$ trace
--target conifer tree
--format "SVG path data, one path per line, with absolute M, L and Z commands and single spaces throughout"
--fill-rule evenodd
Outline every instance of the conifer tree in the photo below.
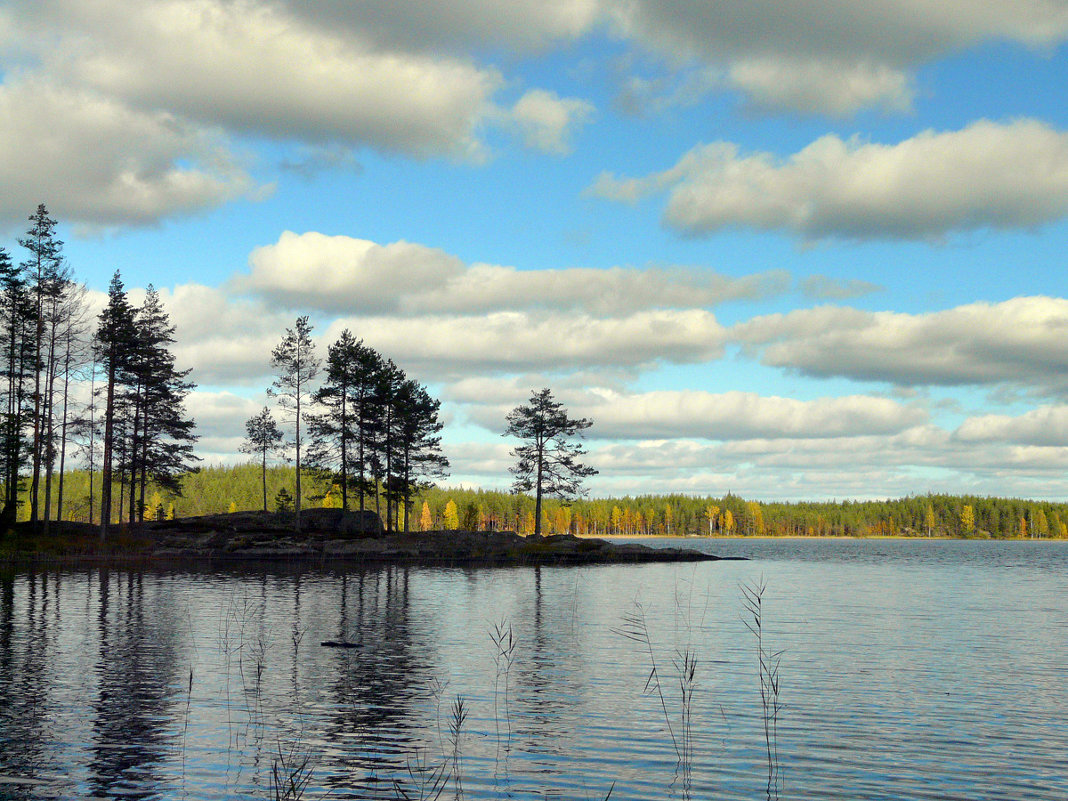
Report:
M 571 441 L 592 425 L 592 421 L 584 418 L 570 419 L 562 404 L 555 400 L 550 389 L 546 388 L 532 393 L 528 405 L 515 407 L 507 416 L 508 427 L 503 435 L 517 437 L 526 443 L 511 451 L 518 461 L 511 471 L 515 477 L 513 492 L 535 492 L 534 535 L 540 535 L 542 524 L 542 495 L 552 495 L 566 500 L 580 494 L 582 479 L 596 474 L 597 470 L 581 464 L 578 459 L 586 453 L 580 444 Z
M 359 496 L 359 509 L 363 512 L 369 487 L 366 476 L 369 452 L 373 449 L 372 438 L 379 425 L 380 405 L 376 390 L 379 385 L 379 374 L 385 364 L 378 353 L 358 340 L 346 329 L 328 350 L 325 381 L 313 398 L 322 411 L 307 417 L 309 436 L 311 440 L 307 461 L 325 478 L 337 483 L 341 491 L 342 508 L 349 509 L 349 490 L 355 488 Z
M 269 456 L 281 452 L 281 446 L 284 436 L 273 417 L 268 407 L 264 406 L 261 412 L 246 421 L 246 439 L 240 447 L 242 453 L 259 455 L 261 463 L 263 511 L 268 513 L 267 480 L 267 462 Z
M 117 270 L 110 283 L 108 304 L 99 316 L 94 347 L 97 359 L 103 369 L 105 393 L 101 499 L 101 541 L 107 538 L 112 513 L 112 494 L 114 450 L 119 386 L 129 365 L 129 355 L 132 351 L 136 335 L 134 312 L 128 301 L 120 275 Z
M 37 523 L 39 515 L 39 495 L 41 471 L 46 454 L 45 438 L 48 433 L 44 424 L 48 403 L 45 392 L 51 389 L 49 378 L 54 366 L 49 358 L 46 335 L 48 308 L 66 277 L 62 267 L 62 241 L 57 238 L 55 232 L 57 221 L 50 217 L 44 204 L 39 204 L 37 210 L 28 218 L 31 224 L 24 237 L 18 239 L 19 244 L 29 252 L 28 258 L 22 263 L 22 268 L 27 276 L 33 305 L 34 334 L 32 367 L 33 371 L 31 460 L 32 466 L 30 493 L 30 521 Z
M 31 412 L 26 403 L 31 396 L 35 359 L 34 345 L 36 328 L 31 298 L 22 271 L 14 266 L 7 252 L 0 247 L 0 319 L 5 339 L 2 357 L 3 397 L 0 464 L 4 493 L 0 520 L 6 528 L 15 522 L 19 500 L 19 488 L 22 482 L 21 471 L 29 454 L 30 447 L 25 436 L 26 422 Z
M 449 462 L 440 450 L 441 440 L 439 434 L 443 426 L 438 417 L 441 402 L 431 397 L 426 389 L 413 380 L 406 380 L 401 383 L 394 398 L 392 418 L 395 429 L 393 440 L 396 452 L 394 473 L 390 481 L 391 493 L 403 509 L 403 531 L 409 531 L 409 517 L 412 495 L 431 478 L 440 478 L 446 475 Z
M 297 318 L 294 329 L 287 329 L 283 339 L 272 352 L 272 365 L 278 372 L 267 394 L 278 398 L 279 404 L 288 416 L 288 420 L 294 425 L 294 438 L 292 443 L 295 453 L 295 528 L 299 533 L 302 498 L 301 485 L 301 462 L 302 450 L 301 429 L 302 415 L 311 399 L 312 382 L 319 372 L 320 364 L 314 353 L 314 344 L 311 338 L 311 329 L 307 316 Z
M 194 385 L 187 380 L 189 370 L 177 370 L 170 347 L 174 342 L 174 329 L 154 287 L 149 284 L 144 302 L 135 314 L 135 344 L 129 355 L 129 380 L 126 395 L 131 415 L 129 441 L 123 466 L 130 480 L 129 517 L 131 521 L 144 519 L 147 484 L 150 479 L 173 495 L 181 496 L 182 491 L 179 476 L 189 471 L 198 459 L 193 453 L 192 447 L 197 438 L 192 420 L 185 416 L 184 401 Z

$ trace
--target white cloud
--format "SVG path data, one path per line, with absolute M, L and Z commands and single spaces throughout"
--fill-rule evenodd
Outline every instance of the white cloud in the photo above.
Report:
M 540 89 L 533 89 L 524 94 L 511 109 L 511 118 L 522 133 L 527 146 L 560 156 L 571 151 L 570 137 L 574 129 L 586 122 L 594 111 L 593 105 L 587 101 L 571 98 L 561 98 L 554 93 Z
M 375 48 L 358 31 L 328 30 L 307 24 L 277 4 L 212 0 L 158 0 L 154 2 L 116 2 L 76 8 L 64 3 L 40 34 L 43 68 L 73 85 L 88 87 L 147 109 L 164 109 L 208 125 L 221 125 L 230 130 L 308 142 L 341 142 L 418 155 L 447 154 L 477 156 L 481 148 L 475 132 L 503 78 L 494 70 L 476 66 L 467 59 Z M 56 29 L 62 33 L 62 47 L 53 47 Z M 32 30 L 41 26 L 40 16 L 25 24 Z
M 953 232 L 989 228 L 1028 228 L 1051 222 L 1068 215 L 1068 135 L 1033 119 L 1001 124 L 983 120 L 955 132 L 926 131 L 893 146 L 824 136 L 784 161 L 768 153 L 741 154 L 735 144 L 720 142 L 694 148 L 671 169 L 639 179 L 620 179 L 610 174 L 602 174 L 587 192 L 611 200 L 633 202 L 652 193 L 670 192 L 664 217 L 666 224 L 688 235 L 706 235 L 731 226 L 786 231 L 806 239 L 935 239 Z
M 670 65 L 684 65 L 694 60 L 724 68 L 731 84 L 749 93 L 752 103 L 804 112 L 849 113 L 866 106 L 879 106 L 892 110 L 907 108 L 911 100 L 910 72 L 933 59 L 989 41 L 1011 40 L 1039 48 L 1054 46 L 1068 37 L 1068 11 L 1062 3 L 1046 0 L 1024 0 L 1010 4 L 987 0 L 955 0 L 933 3 L 922 0 L 883 0 L 877 3 L 858 3 L 851 0 L 826 0 L 817 4 L 800 0 L 688 0 L 666 3 L 655 0 L 630 0 L 605 5 L 618 33 L 662 55 Z
M 187 414 L 196 421 L 196 432 L 203 440 L 236 440 L 236 443 L 231 442 L 232 450 L 236 452 L 245 435 L 245 422 L 260 411 L 264 404 L 235 394 L 229 391 L 215 392 L 197 390 L 190 393 L 185 403 Z
M 239 288 L 255 292 L 277 303 L 292 306 L 312 306 L 332 311 L 395 311 L 404 292 L 435 295 L 452 278 L 462 273 L 464 267 L 460 260 L 440 250 L 402 241 L 383 246 L 370 241 L 343 236 L 328 236 L 314 232 L 299 235 L 288 231 L 283 233 L 276 244 L 256 248 L 250 256 L 251 275 L 236 282 Z
M 623 439 L 651 439 L 683 437 L 723 440 L 751 439 L 757 437 L 818 438 L 895 433 L 927 421 L 924 410 L 884 398 L 858 395 L 805 401 L 781 397 L 769 397 L 743 392 L 710 393 L 699 391 L 656 391 L 629 395 L 607 395 L 600 403 L 578 407 L 575 411 L 596 420 L 596 428 L 590 430 L 600 438 Z
M 640 311 L 625 317 L 602 319 L 575 313 L 528 314 L 521 312 L 504 312 L 473 316 L 427 316 L 418 318 L 378 317 L 343 318 L 330 324 L 325 337 L 332 342 L 345 327 L 419 377 L 457 377 L 479 371 L 512 373 L 530 370 L 566 371 L 605 366 L 616 368 L 647 368 L 659 363 L 699 363 L 722 357 L 724 332 L 712 313 L 699 310 Z
M 858 380 L 883 381 L 905 386 L 924 385 L 1013 384 L 1054 392 L 1063 389 L 1068 371 L 1068 300 L 1048 297 L 1022 297 L 999 303 L 974 303 L 943 311 L 915 315 L 890 312 L 866 312 L 850 308 L 826 307 L 758 317 L 732 327 L 730 337 L 742 343 L 766 365 L 795 370 L 814 377 L 844 377 Z
M 830 61 L 793 62 L 785 59 L 759 58 L 742 60 L 731 64 L 728 73 L 728 83 L 745 92 L 754 106 L 768 108 L 784 108 L 803 113 L 825 113 L 844 117 L 866 107 L 880 106 L 889 111 L 906 111 L 911 107 L 914 92 L 905 73 L 884 65 L 865 63 L 838 63 Z
M 589 418 L 595 422 L 585 436 L 598 439 L 625 440 L 697 439 L 731 441 L 761 438 L 782 439 L 819 439 L 898 433 L 926 422 L 927 414 L 922 409 L 885 398 L 856 395 L 807 401 L 735 391 L 719 393 L 690 390 L 665 390 L 640 393 L 624 393 L 607 390 L 560 393 L 572 416 Z M 470 411 L 473 419 L 492 430 L 501 430 L 508 405 L 487 405 Z
M 1002 442 L 1017 445 L 1047 447 L 1068 447 L 1068 406 L 1042 406 L 1017 416 L 990 414 L 980 415 L 969 418 L 962 423 L 955 433 L 955 437 L 962 442 Z
M 135 111 L 115 101 L 39 81 L 9 82 L 0 85 L 0 184 L 5 188 L 0 200 L 0 223 L 21 227 L 28 211 L 44 200 L 60 219 L 94 227 L 153 224 L 168 216 L 198 212 L 253 191 L 252 181 L 215 140 L 165 113 Z
M 758 299 L 786 292 L 791 284 L 788 272 L 777 270 L 734 278 L 710 271 L 678 267 L 622 268 L 573 268 L 526 270 L 487 264 L 466 264 L 442 250 L 404 241 L 385 245 L 346 236 L 284 232 L 275 244 L 259 247 L 250 254 L 250 274 L 235 279 L 234 288 L 254 293 L 279 306 L 289 308 L 314 308 L 333 313 L 462 314 L 505 311 L 578 309 L 600 316 L 622 316 L 642 309 L 707 307 L 731 300 Z
M 530 146 L 556 153 L 567 152 L 569 134 L 590 115 L 591 104 L 540 89 L 529 90 L 510 111 L 498 109 L 492 97 L 506 82 L 497 68 L 477 63 L 469 51 L 484 44 L 535 47 L 581 34 L 594 22 L 594 3 L 530 2 L 506 7 L 482 1 L 464 3 L 330 2 L 255 2 L 251 0 L 159 0 L 94 3 L 54 0 L 47 3 L 17 3 L 10 15 L 11 38 L 36 55 L 32 67 L 51 79 L 153 112 L 161 110 L 205 126 L 317 146 L 368 147 L 420 157 L 446 155 L 479 160 L 486 156 L 480 129 L 497 121 L 516 126 Z

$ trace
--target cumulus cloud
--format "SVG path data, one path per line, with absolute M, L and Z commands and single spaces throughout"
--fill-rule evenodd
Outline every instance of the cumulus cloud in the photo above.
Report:
M 503 312 L 474 316 L 426 316 L 414 319 L 394 317 L 341 318 L 330 325 L 325 336 L 332 341 L 346 328 L 421 377 L 453 378 L 479 371 L 510 373 L 533 370 L 568 371 L 599 366 L 645 368 L 662 363 L 698 363 L 721 358 L 725 332 L 710 312 L 699 310 L 658 310 L 638 312 L 619 318 L 598 318 L 583 314 Z
M 794 370 L 811 376 L 887 382 L 904 386 L 929 385 L 989 385 L 1003 383 L 1033 387 L 1041 391 L 1061 391 L 1068 368 L 1068 299 L 1041 297 L 1022 297 L 999 303 L 978 302 L 943 311 L 918 314 L 871 312 L 831 306 L 757 317 L 733 327 L 729 335 L 767 365 Z
M 722 393 L 668 390 L 639 393 L 596 391 L 572 392 L 568 406 L 572 414 L 594 420 L 596 424 L 586 433 L 590 438 L 617 440 L 703 439 L 712 440 L 750 440 L 755 438 L 816 439 L 896 433 L 927 422 L 927 413 L 922 409 L 885 398 L 857 395 L 807 401 L 735 391 Z M 491 429 L 501 429 L 507 408 L 488 406 L 472 411 L 472 418 Z
M 961 0 L 932 4 L 918 0 L 885 0 L 877 4 L 859 4 L 846 0 L 826 0 L 817 5 L 799 0 L 727 0 L 715 3 L 688 0 L 668 4 L 654 0 L 633 0 L 613 5 L 615 22 L 622 30 L 669 53 L 710 58 L 758 52 L 784 54 L 793 57 L 827 54 L 840 59 L 860 59 L 877 54 L 889 63 L 918 63 L 951 49 L 969 46 L 990 39 L 1010 39 L 1036 46 L 1051 46 L 1068 35 L 1068 11 L 1059 3 L 1048 0 L 1022 0 L 1010 6 L 987 0 Z
M 955 437 L 962 442 L 1001 442 L 1027 446 L 1056 447 L 1068 447 L 1068 406 L 1042 406 L 1017 416 L 990 414 L 971 417 L 964 421 L 955 432 Z
M 458 379 L 473 372 L 515 374 L 533 371 L 556 374 L 589 371 L 604 374 L 607 383 L 663 363 L 688 364 L 720 359 L 726 332 L 711 312 L 691 309 L 638 311 L 616 317 L 600 318 L 587 314 L 544 311 L 408 316 L 370 313 L 327 319 L 313 330 L 321 356 L 345 327 L 422 380 Z M 296 314 L 272 308 L 260 300 L 235 297 L 227 289 L 190 284 L 159 291 L 176 329 L 175 355 L 179 368 L 193 368 L 193 381 L 212 386 L 255 385 L 270 377 L 270 354 L 287 328 L 293 326 Z
M 574 129 L 588 120 L 595 108 L 587 101 L 570 98 L 561 98 L 554 93 L 540 89 L 533 89 L 524 94 L 511 109 L 511 118 L 522 133 L 527 146 L 547 152 L 560 155 L 570 152 L 570 137 Z
M 27 212 L 47 197 L 50 211 L 65 220 L 96 227 L 153 224 L 170 215 L 194 213 L 254 191 L 253 182 L 215 138 L 186 125 L 165 112 L 142 112 L 90 93 L 66 89 L 47 82 L 32 80 L 0 84 L 0 184 L 6 187 L 0 200 L 0 222 L 22 227 Z
M 907 74 L 884 65 L 865 63 L 840 63 L 829 61 L 794 62 L 782 59 L 760 58 L 742 60 L 732 64 L 728 70 L 727 83 L 745 92 L 754 106 L 764 108 L 784 108 L 803 113 L 826 113 L 844 117 L 866 107 L 880 106 L 889 111 L 907 111 L 911 106 L 914 93 Z
M 601 175 L 587 192 L 613 201 L 632 202 L 651 194 L 668 192 L 664 223 L 685 234 L 700 237 L 732 226 L 785 231 L 807 239 L 935 239 L 953 232 L 990 228 L 1027 228 L 1049 223 L 1068 215 L 1068 135 L 1041 122 L 1027 119 L 1003 123 L 980 120 L 957 132 L 926 131 L 895 145 L 874 144 L 827 134 L 784 161 L 768 153 L 742 154 L 734 143 L 720 142 L 695 147 L 670 169 L 641 178 L 622 179 L 607 173 Z
M 374 48 L 361 36 L 309 26 L 276 4 L 211 0 L 161 0 L 153 2 L 99 4 L 89 9 L 73 10 L 57 24 L 69 26 L 65 46 L 42 54 L 47 71 L 73 84 L 91 88 L 145 108 L 168 110 L 209 125 L 223 125 L 229 130 L 310 142 L 345 142 L 419 155 L 478 152 L 475 128 L 488 109 L 489 97 L 503 82 L 496 70 L 479 67 L 464 59 Z
M 699 0 L 665 3 L 654 0 L 630 0 L 606 5 L 606 12 L 620 35 L 640 43 L 674 65 L 695 61 L 721 66 L 727 73 L 727 82 L 748 93 L 753 104 L 809 112 L 845 114 L 870 105 L 898 111 L 911 103 L 910 72 L 931 59 L 988 41 L 1011 40 L 1039 48 L 1053 46 L 1068 37 L 1068 12 L 1062 4 L 1041 0 L 1007 4 L 977 0 L 929 3 L 918 0 L 887 0 L 877 3 L 857 3 L 847 0 L 812 3 L 795 0 L 728 0 L 712 3 Z
M 250 273 L 234 280 L 236 290 L 251 292 L 282 308 L 313 308 L 333 313 L 470 314 L 481 312 L 576 309 L 603 316 L 618 316 L 649 308 L 688 308 L 713 306 L 727 301 L 759 299 L 787 292 L 791 284 L 789 273 L 779 270 L 732 278 L 712 271 L 678 267 L 623 268 L 572 268 L 529 270 L 479 263 L 469 265 L 439 249 L 402 241 L 383 245 L 357 238 L 309 233 L 284 232 L 276 243 L 255 249 L 249 257 Z

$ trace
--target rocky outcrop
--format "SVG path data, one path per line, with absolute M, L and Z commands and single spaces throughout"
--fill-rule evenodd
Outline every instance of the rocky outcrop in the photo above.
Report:
M 619 545 L 607 541 L 563 535 L 522 537 L 513 532 L 441 531 L 383 534 L 379 518 L 373 513 L 344 512 L 338 509 L 312 509 L 301 514 L 301 532 L 295 532 L 293 518 L 259 512 L 246 512 L 151 522 L 121 529 L 136 547 L 119 554 L 109 549 L 105 558 L 130 558 L 155 562 L 216 561 L 277 561 L 318 565 L 407 564 L 464 565 L 554 565 L 714 560 L 718 557 L 695 551 L 676 548 L 654 548 L 632 544 Z M 106 555 L 83 552 L 80 556 L 89 559 Z

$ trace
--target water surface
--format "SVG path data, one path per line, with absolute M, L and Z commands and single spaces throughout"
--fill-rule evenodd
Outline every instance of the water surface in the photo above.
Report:
M 443 763 L 452 776 L 442 796 L 475 799 L 605 798 L 622 799 L 688 798 L 767 799 L 768 777 L 755 637 L 743 625 L 740 585 L 764 581 L 764 645 L 782 653 L 777 765 L 782 799 L 1049 799 L 1068 798 L 1068 543 L 872 540 L 754 540 L 737 538 L 686 543 L 752 561 L 672 565 L 476 569 L 389 568 L 344 572 L 266 568 L 162 572 L 97 569 L 0 573 L 0 777 L 33 778 L 34 784 L 0 783 L 0 797 L 269 798 L 272 769 L 306 764 L 311 778 L 304 798 L 396 798 L 398 785 L 413 798 Z M 683 704 L 676 664 L 686 652 L 697 658 L 692 701 Z M 627 614 L 645 621 L 653 649 L 620 636 Z M 516 640 L 512 664 L 499 656 L 490 633 L 503 623 Z M 458 696 L 466 716 L 457 737 L 449 730 Z M 654 663 L 664 692 L 642 692 Z M 324 640 L 345 640 L 354 648 L 322 648 Z

